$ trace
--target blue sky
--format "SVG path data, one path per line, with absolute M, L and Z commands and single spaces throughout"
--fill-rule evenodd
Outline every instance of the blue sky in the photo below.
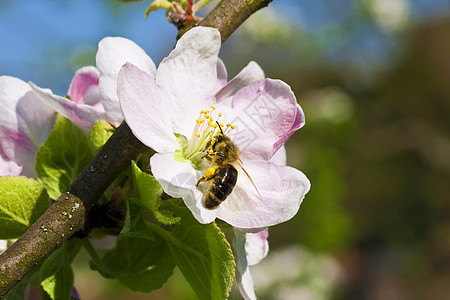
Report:
M 0 0 L 0 75 L 8 75 L 18 77 L 26 81 L 31 80 L 44 87 L 51 87 L 55 92 L 64 93 L 76 68 L 76 63 L 68 64 L 76 54 L 85 53 L 93 57 L 98 43 L 104 36 L 123 36 L 131 39 L 144 48 L 157 64 L 170 50 L 174 44 L 177 29 L 165 21 L 164 11 L 153 12 L 148 19 L 144 19 L 144 11 L 151 1 L 133 2 L 128 4 L 111 0 L 62 0 L 58 1 L 50 0 L 29 1 L 25 0 Z M 285 17 L 293 22 L 301 23 L 307 29 L 313 30 L 328 22 L 338 22 L 352 12 L 351 8 L 356 0 L 301 0 L 275 0 L 269 7 L 283 13 Z M 411 0 L 415 15 L 424 17 L 441 13 L 450 7 L 450 0 Z

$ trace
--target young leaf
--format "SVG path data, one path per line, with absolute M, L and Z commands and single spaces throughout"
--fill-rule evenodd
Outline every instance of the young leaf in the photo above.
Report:
M 103 262 L 110 274 L 114 275 L 122 284 L 134 291 L 145 292 L 150 292 L 161 287 L 172 274 L 175 264 L 164 240 L 157 238 L 154 242 L 147 239 L 137 238 L 124 238 L 118 240 L 116 247 L 103 257 Z
M 131 237 L 148 239 L 153 241 L 155 238 L 153 233 L 148 229 L 143 217 L 142 210 L 140 206 L 135 205 L 129 201 L 127 201 L 127 212 L 124 225 L 119 235 L 119 238 L 131 238 Z
M 163 190 L 161 186 L 153 176 L 143 172 L 138 168 L 135 162 L 132 162 L 132 171 L 133 183 L 135 187 L 135 191 L 137 200 L 137 203 L 150 212 L 153 213 L 156 219 L 163 224 L 167 225 L 171 225 L 179 222 L 180 218 L 174 216 L 168 211 L 160 211 L 159 208 L 161 204 L 160 198 L 163 192 Z
M 71 299 L 71 295 L 73 286 L 74 275 L 71 266 L 70 266 L 73 259 L 80 249 L 80 240 L 76 239 L 72 239 L 67 241 L 46 259 L 41 269 L 40 274 L 41 285 L 46 293 L 54 300 L 60 300 Z
M 89 140 L 89 144 L 88 144 L 91 152 L 93 153 L 97 153 L 100 149 L 106 142 L 113 133 L 114 131 L 114 127 L 109 123 L 105 120 L 100 120 L 92 127 L 90 131 L 88 136 Z
M 196 221 L 189 210 L 183 206 L 176 209 L 176 214 L 182 217 L 181 224 L 176 225 L 175 229 L 171 232 L 165 230 L 155 225 L 150 226 L 153 230 L 167 241 L 171 252 L 177 265 L 181 271 L 199 299 L 227 299 L 233 283 L 235 264 L 231 248 L 223 233 L 214 222 L 209 224 L 201 224 Z
M 45 186 L 51 198 L 56 199 L 62 194 L 69 185 L 81 172 L 94 155 L 89 149 L 87 135 L 77 126 L 63 116 L 58 115 L 54 128 L 47 140 L 38 151 L 36 159 L 36 169 L 39 179 Z
M 6 176 L 0 178 L 0 239 L 10 239 L 17 238 L 23 234 L 46 210 L 49 206 L 49 197 L 42 184 L 31 178 L 21 177 Z

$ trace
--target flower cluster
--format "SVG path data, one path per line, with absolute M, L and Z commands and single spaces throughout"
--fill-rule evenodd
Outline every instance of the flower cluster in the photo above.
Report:
M 55 110 L 82 127 L 89 128 L 102 118 L 117 126 L 124 118 L 135 136 L 143 143 L 157 152 L 150 159 L 151 171 L 168 195 L 182 199 L 199 223 L 209 223 L 219 218 L 236 228 L 237 280 L 244 299 L 256 299 L 248 266 L 259 262 L 268 252 L 267 227 L 289 220 L 296 214 L 305 195 L 309 191 L 310 183 L 302 172 L 286 165 L 285 141 L 305 123 L 304 114 L 289 86 L 283 81 L 265 78 L 264 73 L 255 62 L 251 62 L 229 82 L 226 69 L 218 55 L 221 44 L 219 32 L 214 28 L 196 27 L 185 34 L 178 42 L 174 50 L 156 67 L 150 57 L 132 41 L 117 37 L 107 37 L 100 42 L 96 58 L 96 67 L 85 67 L 76 72 L 66 96 L 55 95 L 50 91 L 8 76 L 0 77 L 0 101 L 3 105 L 0 117 L 0 175 L 23 175 L 35 177 L 34 167 L 36 152 L 49 135 L 55 120 Z M 234 167 L 237 173 L 236 183 L 231 185 L 232 192 L 218 205 L 206 209 L 204 198 L 210 186 L 216 184 L 217 172 L 225 163 Z M 219 135 L 226 136 L 232 145 L 222 146 L 234 149 L 226 155 L 218 152 L 213 144 Z

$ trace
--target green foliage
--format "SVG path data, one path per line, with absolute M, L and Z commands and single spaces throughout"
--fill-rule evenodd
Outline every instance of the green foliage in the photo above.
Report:
M 154 177 L 148 174 L 141 171 L 133 161 L 132 166 L 132 174 L 133 182 L 135 189 L 136 199 L 138 204 L 153 214 L 157 220 L 163 224 L 168 225 L 174 224 L 179 222 L 180 218 L 174 216 L 168 211 L 160 211 L 159 208 L 161 204 L 160 198 L 163 192 L 162 186 L 158 183 Z
M 49 199 L 47 193 L 41 183 L 29 178 L 21 177 L 6 176 L 0 178 L 0 239 L 8 239 L 17 238 L 23 234 L 46 210 L 49 206 Z
M 51 133 L 46 142 L 42 145 L 37 154 L 36 161 L 36 169 L 39 179 L 47 190 L 51 198 L 57 199 L 81 172 L 84 168 L 94 156 L 93 152 L 89 148 L 88 136 L 77 126 L 63 116 L 58 115 L 54 128 Z
M 140 206 L 134 205 L 131 201 L 127 201 L 127 212 L 124 226 L 120 233 L 119 238 L 141 238 L 145 239 L 154 240 L 155 238 L 153 233 L 148 228 L 143 216 L 142 208 Z
M 48 257 L 42 266 L 40 273 L 41 284 L 45 292 L 54 300 L 60 300 L 71 299 L 71 294 L 73 286 L 74 275 L 71 266 L 72 261 L 80 249 L 80 240 L 76 239 L 72 239 L 67 241 L 58 249 Z
M 106 142 L 113 133 L 114 132 L 114 128 L 110 123 L 105 120 L 100 120 L 92 127 L 88 135 L 89 141 L 88 145 L 91 152 L 93 153 L 97 153 L 100 149 Z
M 177 265 L 192 288 L 199 299 L 223 299 L 228 298 L 233 283 L 235 264 L 231 248 L 224 235 L 215 223 L 205 224 L 200 224 L 186 207 L 177 207 L 176 212 L 182 219 L 181 223 L 176 225 L 172 232 L 167 231 L 155 225 L 150 226 L 155 232 L 167 241 L 171 253 Z
M 108 275 L 111 275 L 118 279 L 123 285 L 134 291 L 145 292 L 150 292 L 161 287 L 172 274 L 175 264 L 171 256 L 166 243 L 162 239 L 158 238 L 153 241 L 141 238 L 124 238 L 118 240 L 116 247 L 103 256 L 103 263 L 108 271 Z

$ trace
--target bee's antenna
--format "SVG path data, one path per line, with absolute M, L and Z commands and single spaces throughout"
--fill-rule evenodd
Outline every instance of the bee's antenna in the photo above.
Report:
M 224 133 L 218 121 L 216 121 L 217 125 L 218 125 L 220 130 L 223 135 Z

